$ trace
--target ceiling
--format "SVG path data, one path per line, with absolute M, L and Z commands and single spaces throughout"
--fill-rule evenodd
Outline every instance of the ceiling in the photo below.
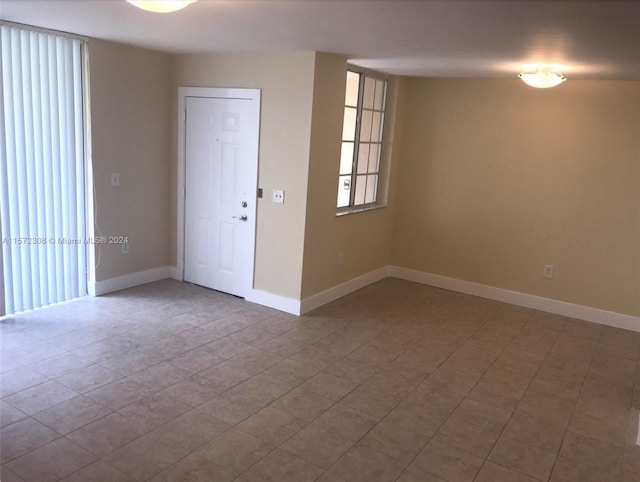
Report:
M 140 10 L 121 0 L 1 0 L 0 15 L 2 19 L 175 53 L 260 51 L 319 51 L 345 54 L 356 64 L 394 74 L 442 77 L 509 77 L 535 64 L 551 64 L 568 77 L 575 79 L 640 79 L 640 2 L 604 0 L 594 1 L 512 0 L 502 1 L 480 0 L 412 0 L 201 0 L 181 11 L 169 14 L 155 14 Z

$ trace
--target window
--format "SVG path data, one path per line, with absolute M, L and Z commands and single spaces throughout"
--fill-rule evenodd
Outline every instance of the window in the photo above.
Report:
M 385 103 L 387 83 L 383 78 L 367 73 L 349 70 L 346 79 L 346 88 L 337 201 L 338 212 L 343 212 L 355 207 L 374 205 L 378 202 L 378 189 L 380 174 L 380 164 Z

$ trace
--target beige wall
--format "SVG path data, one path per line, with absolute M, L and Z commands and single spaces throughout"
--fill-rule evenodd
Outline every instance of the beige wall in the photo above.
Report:
M 392 260 L 395 265 L 535 295 L 631 315 L 640 315 L 640 82 L 570 81 L 555 89 L 537 91 L 513 80 L 438 80 L 412 79 L 409 83 L 405 134 Z M 542 277 L 543 264 L 555 264 L 554 278 L 549 280 Z
M 394 171 L 391 172 L 388 208 L 336 217 L 337 181 L 341 144 L 341 136 L 345 89 L 346 59 L 340 56 L 318 53 L 316 55 L 308 187 L 306 229 L 304 243 L 304 264 L 302 284 L 302 299 L 313 295 L 386 265 L 390 263 L 393 217 Z M 389 85 L 385 131 L 385 149 L 382 156 L 382 170 L 397 166 L 400 150 L 395 141 L 399 129 L 393 129 L 396 116 L 397 97 L 401 94 L 400 81 L 392 79 Z M 344 266 L 337 266 L 338 252 L 344 252 Z
M 169 260 L 169 244 L 167 236 L 169 229 L 169 117 L 172 94 L 170 79 L 172 63 L 170 55 L 124 45 L 92 39 L 89 43 L 91 128 L 93 168 L 97 224 L 103 236 L 129 236 L 130 254 L 122 256 L 119 244 L 100 247 L 100 259 L 95 278 L 96 281 L 167 265 Z M 120 172 L 120 187 L 111 187 L 112 172 Z
M 570 82 L 549 91 L 535 90 L 509 80 L 391 79 L 383 159 L 391 160 L 389 208 L 336 218 L 335 209 L 344 88 L 345 59 L 339 56 L 311 53 L 170 55 L 93 39 L 89 42 L 93 159 L 98 225 L 103 236 L 128 235 L 132 253 L 123 257 L 118 246 L 102 246 L 96 281 L 176 263 L 176 178 L 177 86 L 261 88 L 262 100 L 259 184 L 265 191 L 265 198 L 259 201 L 255 275 L 255 288 L 295 299 L 305 298 L 388 264 L 632 315 L 640 316 L 640 82 Z M 285 189 L 285 205 L 271 203 L 271 189 Z M 541 277 L 543 264 L 555 264 L 555 277 L 549 281 Z M 121 187 L 110 187 L 110 173 L 120 172 Z M 337 267 L 337 252 L 344 252 L 344 266 Z
M 175 88 L 170 95 L 175 105 L 177 101 L 177 87 L 215 87 L 258 88 L 262 90 L 259 161 L 259 186 L 264 189 L 264 198 L 259 200 L 254 285 L 256 289 L 295 299 L 300 299 L 304 237 L 313 84 L 314 52 L 300 53 L 254 54 L 198 54 L 177 56 L 175 63 Z M 176 146 L 175 135 L 172 148 L 171 215 L 170 228 L 172 261 L 175 265 L 176 201 Z M 282 205 L 271 202 L 272 189 L 284 189 L 286 202 Z M 177 130 L 175 120 L 177 116 L 173 115 L 173 132 Z

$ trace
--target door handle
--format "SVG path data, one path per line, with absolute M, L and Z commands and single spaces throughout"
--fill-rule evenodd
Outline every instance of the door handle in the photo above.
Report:
M 234 219 L 239 219 L 241 221 L 246 222 L 248 219 L 249 218 L 245 215 L 243 215 L 239 217 L 233 216 Z

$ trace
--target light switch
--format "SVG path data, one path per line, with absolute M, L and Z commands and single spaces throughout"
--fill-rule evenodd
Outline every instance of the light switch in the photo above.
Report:
M 284 202 L 284 191 L 282 190 L 273 190 L 273 203 L 283 204 Z

